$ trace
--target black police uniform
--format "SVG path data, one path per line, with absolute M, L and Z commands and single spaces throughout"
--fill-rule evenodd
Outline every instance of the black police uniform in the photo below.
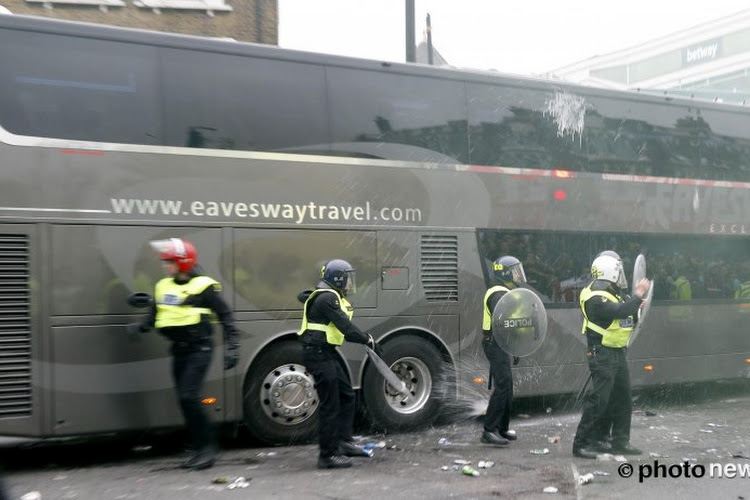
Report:
M 335 351 L 336 345 L 329 344 L 325 331 L 306 329 L 300 333 L 300 339 L 303 344 L 303 362 L 313 376 L 320 403 L 319 408 L 319 439 L 320 455 L 319 464 L 324 464 L 335 455 L 340 455 L 340 444 L 353 442 L 353 423 L 355 408 L 355 394 L 347 374 L 339 361 Z M 366 344 L 370 341 L 370 337 L 354 325 L 341 308 L 341 304 L 336 294 L 329 292 L 319 292 L 307 306 L 306 318 L 309 323 L 326 325 L 331 323 L 343 334 L 345 341 Z M 307 290 L 298 295 L 298 301 L 305 303 L 313 291 Z M 322 282 L 317 285 L 318 290 L 332 289 Z
M 501 435 L 508 433 L 513 396 L 513 384 L 511 366 L 511 356 L 500 348 L 493 338 L 491 330 L 483 330 L 483 339 L 482 346 L 490 365 L 490 373 L 494 389 L 490 398 L 484 421 L 484 428 L 485 432 L 497 433 Z M 487 300 L 488 311 L 494 311 L 495 306 L 507 292 L 502 289 L 491 294 Z
M 185 326 L 162 327 L 158 332 L 171 341 L 172 373 L 179 402 L 196 454 L 182 465 L 186 468 L 206 468 L 213 465 L 217 448 L 217 441 L 216 431 L 203 407 L 201 392 L 210 363 L 213 349 L 212 328 L 209 314 L 201 315 L 199 323 Z M 238 359 L 239 335 L 234 323 L 232 311 L 220 294 L 215 285 L 209 285 L 203 291 L 184 300 L 183 305 L 192 307 L 209 309 L 215 313 L 223 327 L 225 351 L 224 356 L 224 370 L 230 369 L 236 365 Z M 140 326 L 141 331 L 147 331 L 153 328 L 157 320 L 157 308 L 155 303 Z M 190 272 L 188 281 L 174 277 L 174 282 L 179 285 L 184 285 L 197 276 L 197 272 Z
M 573 443 L 573 453 L 579 456 L 584 449 L 583 455 L 593 459 L 592 453 L 611 450 L 602 447 L 602 441 L 606 439 L 611 426 L 612 438 L 611 451 L 617 453 L 639 452 L 630 447 L 631 410 L 632 408 L 630 378 L 626 357 L 627 347 L 609 347 L 602 345 L 602 335 L 588 328 L 586 334 L 588 349 L 586 354 L 591 375 L 592 387 L 586 395 L 583 406 L 583 411 Z M 622 300 L 616 303 L 599 296 L 592 297 L 585 302 L 586 314 L 590 322 L 606 330 L 615 319 L 635 318 L 642 302 L 641 298 L 624 296 L 607 280 L 595 280 L 591 286 L 591 291 L 606 291 Z

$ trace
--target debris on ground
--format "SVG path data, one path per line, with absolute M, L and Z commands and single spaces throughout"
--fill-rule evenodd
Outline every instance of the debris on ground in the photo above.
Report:
M 712 433 L 715 431 L 708 429 L 699 429 L 699 432 L 706 433 Z
M 553 494 L 558 492 L 558 488 L 557 488 L 553 486 L 548 486 L 543 489 L 543 493 L 551 493 Z
M 594 476 L 592 473 L 589 473 L 578 476 L 577 480 L 577 484 L 579 485 L 583 485 L 588 484 L 592 482 L 594 478 Z
M 40 492 L 38 491 L 32 491 L 28 493 L 27 493 L 20 498 L 20 500 L 40 500 L 42 497 Z
M 439 438 L 438 443 L 440 445 L 446 445 L 446 446 L 451 444 L 451 441 L 444 437 L 440 437 L 442 438 Z
M 544 449 L 534 449 L 530 450 L 530 453 L 536 455 L 545 455 L 549 453 L 551 451 L 547 448 L 542 448 Z
M 750 456 L 748 456 L 743 452 L 737 452 L 732 454 L 732 458 L 750 459 Z
M 480 475 L 479 471 L 476 470 L 469 465 L 464 465 L 461 470 L 462 474 L 475 477 Z
M 548 442 L 554 444 L 554 443 L 558 443 L 561 441 L 561 437 L 559 436 L 550 436 L 552 437 L 548 437 Z
M 249 480 L 244 477 L 241 476 L 236 478 L 226 486 L 227 488 L 228 489 L 245 488 L 249 486 Z
M 457 459 L 452 463 L 459 465 L 467 465 L 471 464 L 471 461 L 463 459 Z
M 478 468 L 482 469 L 483 468 L 490 468 L 494 467 L 495 463 L 494 461 L 485 461 L 483 460 L 478 462 Z
M 614 455 L 613 457 L 614 461 L 619 462 L 626 462 L 628 461 L 626 457 L 623 455 Z
M 591 473 L 595 476 L 608 476 L 611 474 L 608 472 L 600 471 L 596 470 Z
M 650 452 L 649 455 L 650 458 L 669 458 L 669 455 L 659 453 L 655 452 Z
M 608 453 L 599 453 L 601 454 L 597 454 L 596 460 L 601 461 L 612 461 L 614 456 Z

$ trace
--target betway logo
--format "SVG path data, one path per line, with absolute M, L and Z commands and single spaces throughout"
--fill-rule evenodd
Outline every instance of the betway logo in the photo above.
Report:
M 718 51 L 718 42 L 714 42 L 709 44 L 704 45 L 693 48 L 686 48 L 686 62 L 691 63 L 700 62 L 704 60 L 714 59 L 717 55 Z

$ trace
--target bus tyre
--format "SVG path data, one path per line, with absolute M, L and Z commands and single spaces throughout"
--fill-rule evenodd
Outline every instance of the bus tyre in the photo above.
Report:
M 368 414 L 375 426 L 391 430 L 406 430 L 428 425 L 434 421 L 437 417 L 443 402 L 444 386 L 444 367 L 442 355 L 436 347 L 426 340 L 418 337 L 410 336 L 398 338 L 383 345 L 383 359 L 406 385 L 412 396 L 406 398 L 387 384 L 375 367 L 370 364 L 366 367 L 363 378 L 362 393 Z
M 318 398 L 314 385 L 313 378 L 302 364 L 302 346 L 300 342 L 288 341 L 271 346 L 260 354 L 250 367 L 245 380 L 243 392 L 244 419 L 250 433 L 260 441 L 270 444 L 290 444 L 308 441 L 316 435 Z

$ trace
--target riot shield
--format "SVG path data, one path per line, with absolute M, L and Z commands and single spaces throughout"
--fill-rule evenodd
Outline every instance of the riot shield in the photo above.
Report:
M 651 280 L 651 285 L 644 299 L 644 303 L 638 312 L 638 321 L 629 338 L 628 343 L 628 348 L 632 345 L 642 330 L 650 309 L 655 285 L 655 280 Z
M 644 300 L 645 302 L 642 308 L 638 312 L 638 323 L 631 333 L 628 343 L 628 346 L 632 345 L 635 340 L 642 330 L 651 305 L 654 287 L 654 283 L 652 280 L 651 286 Z M 647 269 L 645 256 L 643 254 L 639 254 L 635 260 L 633 272 L 632 293 L 635 296 L 636 285 L 641 279 L 646 278 L 646 273 Z
M 498 301 L 492 313 L 492 334 L 495 341 L 504 351 L 513 356 L 522 357 L 530 355 L 540 347 L 545 340 L 548 324 L 546 311 L 541 300 L 535 293 L 528 289 L 518 288 L 509 291 Z
M 385 381 L 397 391 L 407 398 L 411 396 L 411 395 L 406 386 L 405 382 L 398 378 L 398 377 L 382 359 L 369 347 L 365 346 L 365 349 L 373 364 L 377 369 L 380 374 L 384 377 Z
M 635 260 L 632 278 L 631 294 L 635 296 L 636 284 L 637 282 L 646 277 L 646 273 L 647 269 L 645 256 L 643 254 L 639 254 Z

